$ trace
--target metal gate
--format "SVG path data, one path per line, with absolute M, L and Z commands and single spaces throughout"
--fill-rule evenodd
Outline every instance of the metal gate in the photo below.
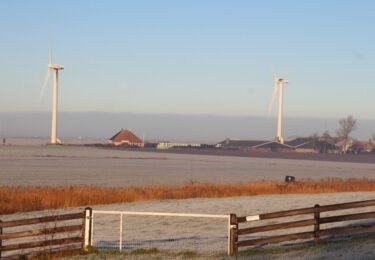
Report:
M 230 238 L 229 234 L 230 230 L 230 215 L 199 214 L 183 213 L 147 212 L 117 211 L 93 210 L 91 219 L 90 244 L 97 249 L 125 251 L 140 249 L 154 248 L 171 251 L 181 251 L 216 252 L 229 252 Z

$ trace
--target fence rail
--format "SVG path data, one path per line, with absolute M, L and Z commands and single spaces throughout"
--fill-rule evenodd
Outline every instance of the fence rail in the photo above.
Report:
M 123 223 L 127 217 L 135 216 L 138 222 L 134 234 L 138 234 L 142 224 L 146 229 L 151 222 L 143 221 L 142 217 L 158 217 L 187 218 L 187 222 L 181 221 L 179 225 L 190 222 L 189 218 L 208 218 L 210 225 L 217 225 L 211 221 L 217 219 L 223 219 L 227 221 L 223 226 L 227 231 L 227 236 L 220 236 L 221 241 L 226 242 L 229 256 L 237 253 L 240 247 L 253 246 L 262 244 L 277 243 L 302 239 L 313 239 L 316 243 L 323 237 L 335 235 L 351 234 L 361 232 L 375 232 L 375 222 L 360 223 L 354 226 L 327 227 L 322 230 L 322 225 L 347 221 L 371 219 L 375 220 L 375 211 L 369 209 L 365 212 L 322 217 L 320 213 L 342 210 L 371 207 L 375 206 L 375 200 L 362 201 L 321 206 L 318 204 L 313 207 L 246 216 L 207 214 L 179 213 L 150 212 L 116 211 L 94 210 L 87 208 L 82 212 L 9 221 L 0 221 L 0 258 L 4 257 L 25 255 L 25 249 L 27 255 L 36 256 L 44 253 L 55 254 L 70 247 L 74 250 L 79 251 L 85 250 L 89 246 L 93 246 L 94 238 L 97 234 L 93 230 L 99 215 L 114 215 L 119 220 L 119 226 L 115 227 L 119 229 L 118 246 L 120 252 L 124 246 Z M 258 237 L 249 239 L 248 235 L 266 232 L 283 231 L 295 228 L 307 228 L 311 226 L 311 231 L 290 233 L 292 234 L 271 235 L 267 237 Z M 246 224 L 257 223 L 264 220 L 278 219 L 285 218 L 279 223 L 265 224 L 257 226 L 245 226 Z M 311 214 L 311 218 L 293 221 L 284 219 L 290 217 L 297 217 Z M 55 226 L 41 226 L 48 223 Z M 125 233 L 127 240 L 131 233 Z M 103 227 L 107 228 L 107 222 Z M 79 223 L 71 224 L 75 221 Z M 33 251 L 30 249 L 38 249 Z
M 375 211 L 360 213 L 341 215 L 325 217 L 321 217 L 320 213 L 341 210 L 360 208 L 375 206 L 375 200 L 364 201 L 327 205 L 321 206 L 318 204 L 313 207 L 268 213 L 256 215 L 237 217 L 235 214 L 231 214 L 230 223 L 231 227 L 230 234 L 230 255 L 237 253 L 239 247 L 251 246 L 272 243 L 277 243 L 302 239 L 314 239 L 317 243 L 320 238 L 335 235 L 352 234 L 354 233 L 375 231 L 375 224 L 363 224 L 355 226 L 349 226 L 321 229 L 322 224 L 334 223 L 353 220 L 375 219 Z M 240 240 L 241 236 L 263 232 L 278 230 L 286 230 L 291 228 L 304 227 L 312 226 L 313 231 L 295 233 L 283 235 L 269 236 L 271 237 Z M 312 214 L 313 218 L 304 220 L 292 221 L 260 226 L 239 228 L 240 225 L 257 221 L 297 216 L 307 215 Z
M 6 258 L 24 255 L 36 255 L 46 253 L 55 253 L 68 247 L 73 250 L 84 249 L 88 244 L 85 238 L 86 231 L 89 227 L 89 220 L 91 217 L 91 208 L 86 208 L 84 212 L 73 213 L 60 215 L 47 216 L 35 218 L 7 221 L 0 221 L 0 258 Z M 67 221 L 80 222 L 75 224 L 67 223 Z M 44 224 L 47 225 L 53 225 L 53 227 L 44 226 L 40 226 Z M 8 254 L 5 257 L 4 252 L 8 253 Z M 29 250 L 25 254 L 25 250 Z M 9 251 L 13 251 L 13 253 L 9 253 Z M 38 248 L 35 250 L 30 250 Z
M 28 225 L 44 223 L 49 222 L 54 222 L 61 221 L 78 219 L 83 217 L 83 212 L 79 212 L 79 213 L 66 214 L 62 215 L 58 215 L 50 216 L 35 218 L 18 220 L 2 222 L 0 224 L 0 228 L 12 227 Z

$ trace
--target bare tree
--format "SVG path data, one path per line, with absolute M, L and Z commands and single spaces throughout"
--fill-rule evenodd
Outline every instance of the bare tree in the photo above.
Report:
M 356 122 L 357 124 L 357 120 L 351 115 L 350 115 L 345 118 L 340 119 L 339 121 L 340 127 L 336 132 L 337 135 L 339 139 L 342 143 L 342 150 L 343 152 L 347 151 L 350 139 L 350 135 L 357 127 Z

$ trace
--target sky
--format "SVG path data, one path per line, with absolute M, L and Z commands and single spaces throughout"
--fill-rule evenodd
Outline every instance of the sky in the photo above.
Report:
M 52 96 L 51 83 L 40 99 L 40 91 L 47 69 L 49 45 L 52 49 L 53 62 L 63 64 L 65 68 L 60 74 L 59 110 L 65 112 L 153 113 L 158 114 L 267 117 L 273 86 L 270 63 L 278 75 L 285 76 L 289 81 L 284 93 L 284 116 L 294 118 L 340 118 L 351 114 L 358 119 L 375 120 L 373 109 L 375 56 L 375 1 L 333 1 L 270 1 L 244 1 L 202 0 L 180 1 L 157 0 L 121 1 L 36 1 L 2 0 L 0 4 L 0 90 L 0 113 L 51 112 Z

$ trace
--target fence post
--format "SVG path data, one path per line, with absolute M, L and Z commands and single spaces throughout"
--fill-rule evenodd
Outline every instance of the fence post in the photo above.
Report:
M 1 250 L 2 246 L 2 240 L 0 237 L 0 258 L 2 258 L 2 248 Z M 3 233 L 3 229 L 0 225 L 0 235 L 4 234 Z M 0 224 L 1 223 L 4 221 L 0 220 Z
M 120 227 L 119 242 L 119 249 L 120 253 L 122 251 L 123 239 L 123 215 L 124 214 L 120 213 Z
M 84 212 L 83 227 L 84 232 L 83 237 L 83 249 L 84 251 L 88 251 L 88 249 L 91 245 L 92 247 L 91 240 L 91 230 L 92 224 L 91 226 L 92 216 L 92 208 L 90 207 L 86 207 Z
M 229 241 L 229 248 L 228 255 L 233 256 L 231 255 L 237 254 L 238 248 L 237 250 L 238 234 L 238 223 L 236 214 L 230 214 L 230 218 L 229 225 L 230 223 Z
M 320 234 L 319 236 L 320 226 L 320 205 L 318 204 L 317 203 L 314 207 L 314 217 L 315 221 L 314 228 L 314 240 L 316 243 L 319 242 Z

